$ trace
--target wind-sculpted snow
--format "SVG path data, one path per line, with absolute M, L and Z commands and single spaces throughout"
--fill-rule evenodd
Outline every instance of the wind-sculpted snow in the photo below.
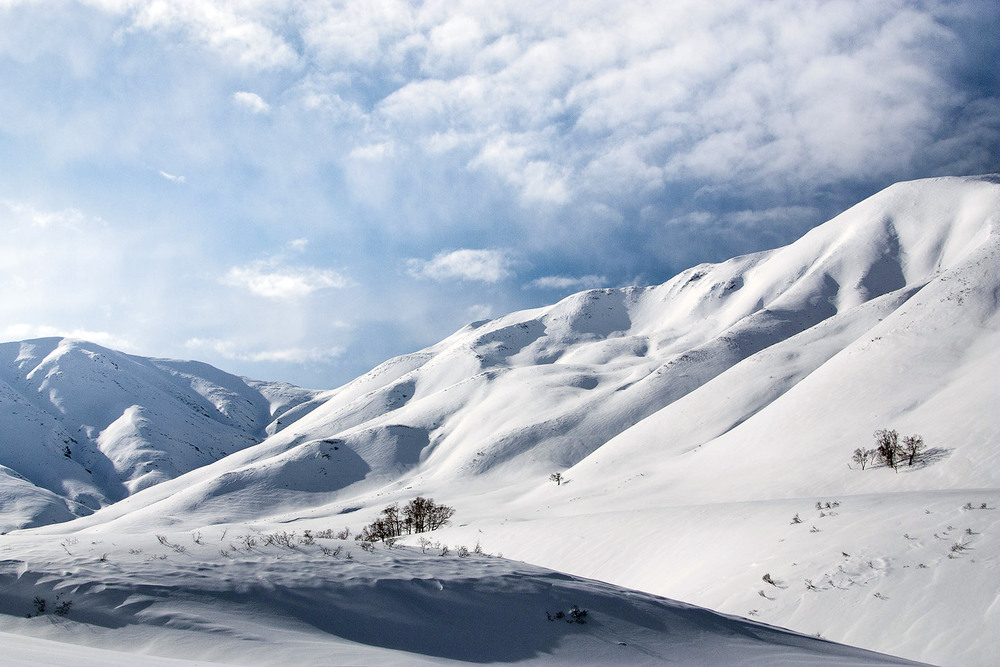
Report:
M 120 651 L 98 653 L 106 665 L 126 665 L 146 661 L 140 651 L 154 656 L 245 665 L 416 664 L 670 664 L 703 665 L 730 664 L 901 665 L 909 662 L 836 644 L 646 594 L 498 558 L 485 553 L 445 552 L 442 546 L 362 550 L 352 540 L 288 534 L 274 526 L 229 525 L 193 532 L 126 535 L 92 534 L 39 543 L 16 535 L 0 538 L 4 548 L 0 562 L 0 629 Z M 35 663 L 57 650 L 50 642 L 15 643 Z M 91 650 L 82 645 L 69 664 L 91 657 Z

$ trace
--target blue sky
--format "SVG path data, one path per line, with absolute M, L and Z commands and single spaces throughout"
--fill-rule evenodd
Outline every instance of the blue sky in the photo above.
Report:
M 0 340 L 69 334 L 144 355 L 202 359 L 232 372 L 324 388 L 337 386 L 390 357 L 434 343 L 468 322 L 550 303 L 584 288 L 660 283 L 687 266 L 781 245 L 894 181 L 1000 171 L 1000 11 L 996 2 L 808 1 L 437 1 L 93 0 L 82 2 L 0 0 Z

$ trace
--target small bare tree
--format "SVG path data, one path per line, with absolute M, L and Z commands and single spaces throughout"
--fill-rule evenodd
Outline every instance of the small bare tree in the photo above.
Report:
M 876 453 L 875 450 L 871 450 L 863 447 L 854 450 L 852 460 L 860 465 L 862 470 L 864 470 L 868 464 L 872 461 Z
M 874 436 L 876 443 L 876 451 L 878 459 L 895 470 L 898 464 L 898 458 L 902 452 L 898 441 L 898 434 L 896 430 L 880 429 L 874 432 Z
M 557 483 L 557 486 L 561 485 L 564 478 L 561 472 L 555 472 L 549 476 L 549 480 Z
M 902 454 L 907 457 L 908 465 L 912 466 L 914 462 L 920 454 L 926 447 L 920 434 L 903 437 Z

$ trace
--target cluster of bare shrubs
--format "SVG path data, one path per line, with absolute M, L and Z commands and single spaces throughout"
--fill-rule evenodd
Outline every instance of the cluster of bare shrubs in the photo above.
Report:
M 920 459 L 920 455 L 925 451 L 926 446 L 921 436 L 917 435 L 903 436 L 901 443 L 897 430 L 880 429 L 874 432 L 875 448 L 869 449 L 863 447 L 855 449 L 851 459 L 860 465 L 862 470 L 874 463 L 881 463 L 896 470 L 904 462 L 911 466 Z
M 46 611 L 47 607 L 47 600 L 39 596 L 35 596 L 32 602 L 35 609 L 35 614 L 27 613 L 25 618 L 31 618 L 35 616 L 43 615 Z M 53 609 L 53 613 L 58 616 L 67 616 L 72 606 L 72 601 L 67 600 L 59 602 L 61 596 L 56 596 L 57 603 Z
M 417 497 L 401 508 L 398 503 L 387 506 L 373 522 L 364 527 L 355 539 L 361 541 L 373 542 L 380 541 L 387 543 L 405 534 L 423 533 L 435 530 L 448 524 L 455 511 L 452 507 L 435 503 L 433 499 Z
M 587 609 L 582 609 L 577 605 L 573 605 L 569 612 L 557 611 L 554 615 L 546 611 L 546 616 L 549 621 L 564 620 L 569 623 L 584 624 L 588 613 Z

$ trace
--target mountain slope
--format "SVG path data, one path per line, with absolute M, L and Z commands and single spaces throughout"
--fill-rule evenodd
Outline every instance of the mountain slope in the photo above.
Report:
M 732 499 L 798 495 L 824 488 L 855 492 L 880 491 L 875 475 L 856 475 L 846 466 L 855 447 L 869 444 L 872 431 L 884 427 L 919 430 L 943 460 L 923 474 L 900 476 L 905 488 L 996 487 L 997 479 L 993 462 L 1000 428 L 990 414 L 998 392 L 987 376 L 997 365 L 998 218 L 1000 187 L 989 179 L 936 179 L 896 185 L 812 231 L 788 247 L 687 270 L 660 287 L 586 291 L 552 306 L 471 325 L 429 349 L 391 361 L 309 405 L 310 411 L 263 442 L 183 480 L 183 500 L 167 486 L 105 517 L 162 497 L 180 505 L 169 514 L 188 513 L 231 493 L 269 494 L 265 507 L 306 507 L 352 497 L 387 484 L 431 489 L 480 484 L 480 477 L 517 481 L 501 485 L 504 499 L 537 489 L 554 469 L 568 470 L 579 490 L 600 494 L 607 480 L 630 475 L 635 468 L 655 470 L 661 502 L 682 502 L 719 493 L 708 481 L 724 471 Z M 227 519 L 258 516 L 257 508 L 226 509 Z M 776 480 L 767 470 L 788 473 Z
M 689 269 L 659 287 L 585 291 L 554 305 L 470 325 L 433 347 L 389 361 L 340 389 L 310 397 L 270 424 L 262 441 L 68 524 L 36 530 L 37 534 L 123 535 L 168 525 L 176 529 L 267 520 L 303 525 L 366 524 L 387 504 L 421 495 L 438 497 L 460 510 L 441 540 L 484 546 L 527 561 L 894 654 L 944 664 L 995 664 L 1000 658 L 999 557 L 1000 538 L 998 466 L 1000 369 L 1000 177 L 936 179 L 898 184 L 859 204 L 786 247 Z M 922 435 L 929 448 L 914 466 L 858 468 L 850 459 L 855 447 L 872 447 L 872 432 L 883 427 Z M 556 470 L 568 481 L 559 487 L 547 479 Z
M 120 353 L 82 341 L 54 338 L 0 344 L 0 410 L 5 417 L 0 443 L 0 493 L 19 500 L 19 510 L 4 502 L 6 528 L 67 520 L 194 469 L 265 439 L 272 418 L 313 397 L 316 393 L 276 383 L 250 383 L 201 363 L 150 359 Z

